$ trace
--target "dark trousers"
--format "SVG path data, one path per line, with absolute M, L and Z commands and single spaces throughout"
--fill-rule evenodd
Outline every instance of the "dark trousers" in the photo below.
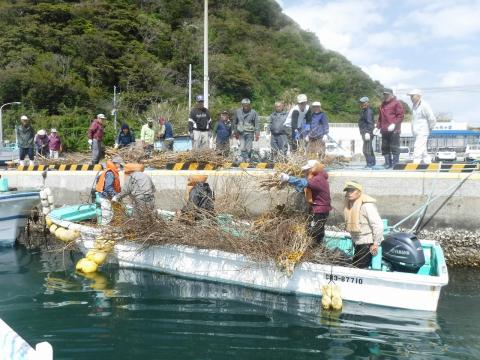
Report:
M 34 148 L 32 147 L 28 148 L 20 148 L 19 151 L 19 159 L 23 161 L 28 154 L 28 156 L 30 161 L 33 161 L 34 159 Z
M 364 140 L 363 143 L 363 153 L 365 157 L 367 166 L 375 166 L 376 162 L 372 144 L 372 140 L 367 140 L 369 141 Z
M 371 265 L 372 256 L 370 252 L 370 246 L 373 244 L 359 244 L 361 245 L 356 245 L 354 246 L 354 250 L 353 265 L 358 268 L 367 268 Z
M 391 132 L 385 132 L 387 133 L 382 133 L 382 144 L 381 148 L 382 152 L 382 155 L 391 155 L 395 156 L 400 154 L 399 148 L 400 144 L 400 135 L 399 133 Z
M 323 241 L 325 234 L 325 224 L 328 218 L 329 214 L 329 212 L 325 212 L 327 213 L 315 213 L 311 215 L 310 214 L 309 232 L 310 236 L 314 238 L 317 245 L 320 245 Z

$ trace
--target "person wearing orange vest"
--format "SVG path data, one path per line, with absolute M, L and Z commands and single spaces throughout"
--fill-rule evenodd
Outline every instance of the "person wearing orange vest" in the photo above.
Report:
M 111 201 L 115 196 L 121 192 L 120 180 L 119 173 L 122 161 L 120 158 L 117 157 L 111 160 L 106 162 L 105 170 L 98 176 L 95 189 L 100 201 L 101 213 L 102 214 L 101 221 L 101 225 L 106 225 L 111 222 L 113 215 Z
M 328 179 L 328 175 L 321 163 L 316 160 L 308 160 L 306 164 L 301 168 L 305 175 L 305 178 L 299 178 L 283 173 L 280 174 L 280 181 L 295 187 L 297 192 L 304 192 L 306 201 L 309 205 L 310 213 L 310 217 L 309 232 L 318 245 L 322 243 L 325 233 L 325 225 L 331 209 L 331 200 Z

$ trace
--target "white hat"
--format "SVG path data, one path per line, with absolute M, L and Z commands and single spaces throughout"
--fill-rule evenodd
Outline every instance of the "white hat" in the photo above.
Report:
M 98 114 L 97 117 L 99 119 L 106 119 L 106 116 L 103 114 Z
M 37 135 L 41 136 L 45 136 L 46 135 L 46 131 L 44 129 L 40 129 L 37 133 Z
M 321 104 L 319 101 L 314 101 L 316 102 L 313 102 L 311 106 L 313 107 L 314 106 L 319 106 L 320 108 Z
M 305 94 L 301 94 L 297 96 L 297 103 L 307 102 L 308 100 L 306 95 Z
M 241 104 L 249 104 L 251 103 L 250 99 L 246 98 L 244 98 L 243 100 L 242 98 Z
M 22 115 L 20 119 L 21 120 L 28 120 L 28 117 L 26 115 Z
M 52 128 L 51 131 L 51 133 L 56 133 L 57 132 L 56 128 Z
M 302 171 L 308 170 L 320 164 L 319 161 L 315 160 L 308 160 L 306 164 L 303 166 L 301 168 Z
M 359 100 L 360 103 L 364 103 L 369 102 L 369 98 L 365 96 L 363 98 L 362 96 Z
M 409 96 L 416 95 L 422 96 L 422 93 L 420 89 L 414 89 L 410 91 L 406 94 Z

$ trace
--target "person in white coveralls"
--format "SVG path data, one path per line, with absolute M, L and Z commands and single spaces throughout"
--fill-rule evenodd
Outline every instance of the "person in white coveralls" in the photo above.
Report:
M 418 88 L 410 91 L 407 95 L 410 96 L 413 105 L 412 108 L 412 133 L 415 139 L 414 144 L 413 163 L 418 164 L 422 163 L 429 164 L 431 163 L 431 158 L 427 151 L 428 138 L 431 131 L 434 127 L 436 122 L 436 118 L 430 106 L 422 97 L 422 93 Z

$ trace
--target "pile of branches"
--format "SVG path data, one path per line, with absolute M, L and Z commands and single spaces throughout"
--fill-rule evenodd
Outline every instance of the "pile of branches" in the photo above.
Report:
M 74 152 L 72 153 L 64 153 L 61 158 L 56 159 L 45 157 L 39 154 L 36 155 L 35 159 L 39 164 L 44 165 L 51 165 L 74 164 L 89 164 L 91 161 L 91 152 Z
M 280 207 L 253 220 L 247 221 L 238 221 L 227 215 L 220 215 L 199 210 L 192 214 L 178 212 L 173 216 L 166 216 L 150 210 L 137 208 L 133 217 L 128 217 L 115 210 L 116 217 L 112 225 L 104 229 L 104 237 L 109 239 L 128 240 L 141 244 L 143 248 L 161 245 L 184 245 L 201 249 L 218 250 L 244 255 L 257 262 L 273 262 L 283 272 L 288 276 L 292 276 L 295 266 L 304 261 L 326 264 L 340 264 L 345 266 L 349 264 L 343 256 L 322 246 L 315 245 L 307 230 L 308 221 L 306 217 L 299 214 L 286 212 Z

